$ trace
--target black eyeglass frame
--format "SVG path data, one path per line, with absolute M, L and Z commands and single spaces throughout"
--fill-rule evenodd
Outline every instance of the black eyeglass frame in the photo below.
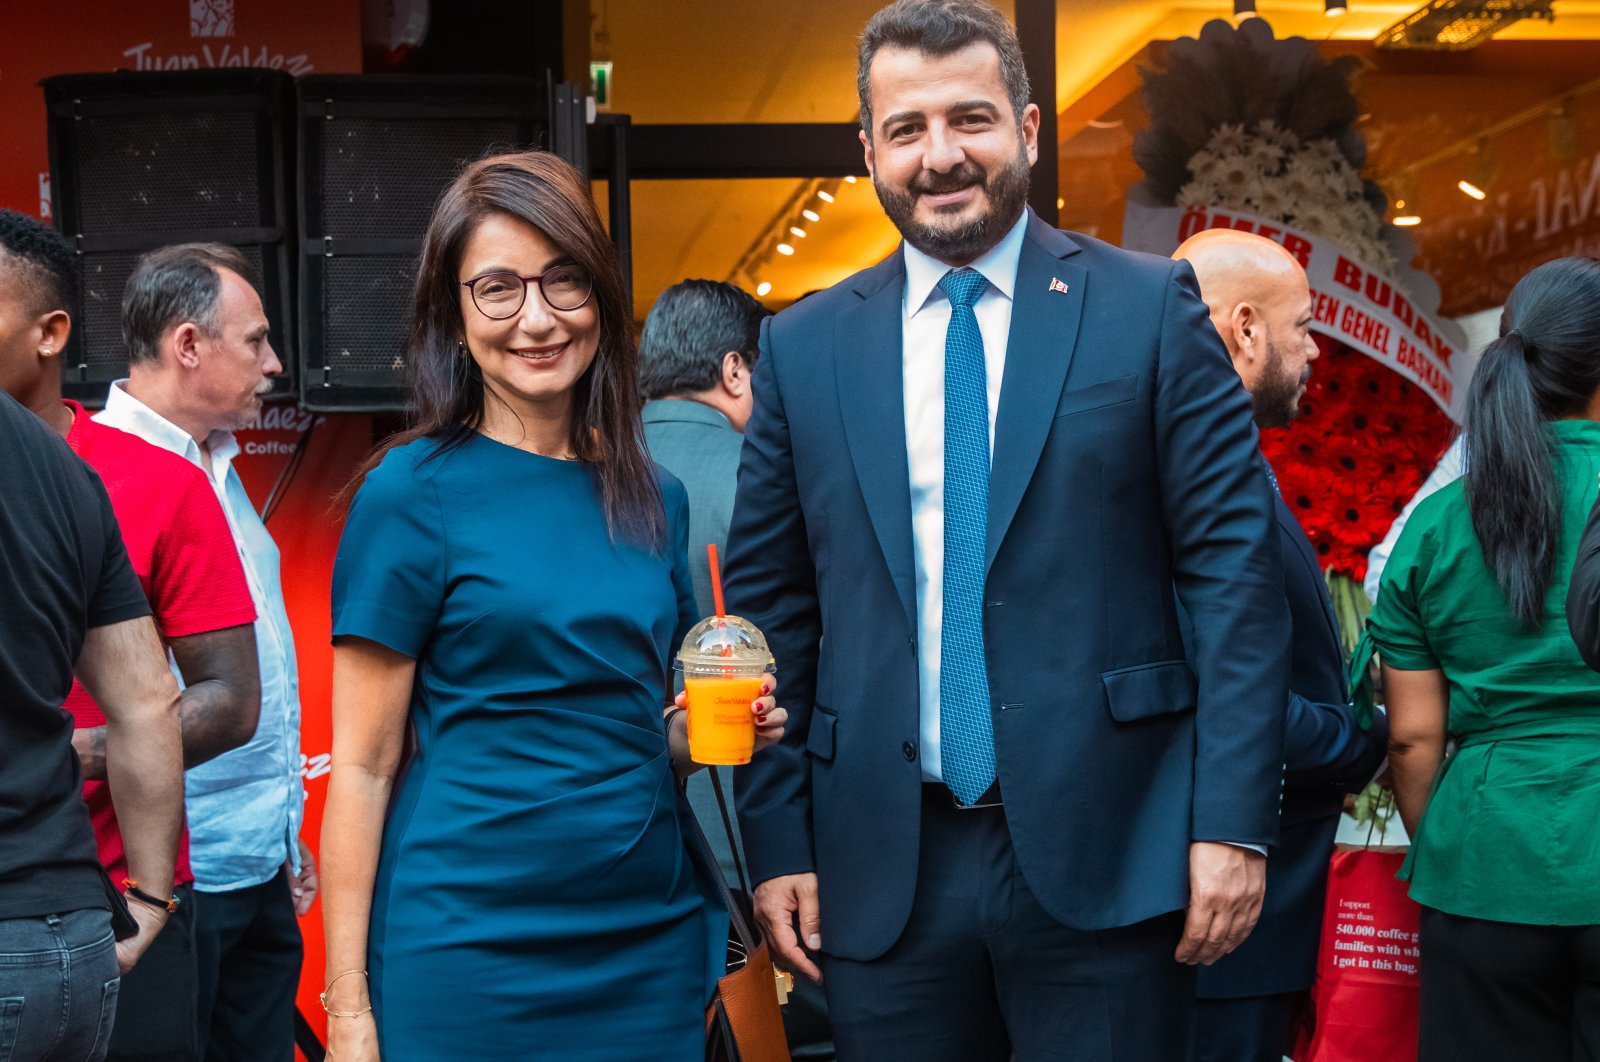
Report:
M 548 270 L 543 275 L 523 276 L 507 270 L 489 271 L 460 284 L 468 290 L 474 306 L 483 316 L 491 320 L 508 320 L 520 313 L 526 303 L 528 285 L 535 284 L 539 286 L 541 297 L 552 310 L 559 312 L 572 312 L 584 307 L 594 295 L 594 279 L 583 268 L 570 264 L 562 264 Z M 522 284 L 522 295 L 514 308 L 504 315 L 491 314 L 485 310 L 479 301 L 476 285 L 492 277 L 514 278 Z M 582 300 L 570 307 L 559 306 L 550 300 L 544 288 L 544 279 L 552 273 L 562 269 L 574 270 L 587 280 L 588 288 Z

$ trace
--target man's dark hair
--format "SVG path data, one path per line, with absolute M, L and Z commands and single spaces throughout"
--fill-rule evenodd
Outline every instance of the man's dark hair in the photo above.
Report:
M 38 220 L 12 210 L 0 209 L 0 246 L 4 252 L 0 261 L 19 271 L 31 312 L 40 313 L 61 310 L 74 314 L 79 295 L 79 265 L 71 243 L 61 234 Z
M 753 367 L 759 355 L 759 328 L 770 311 L 749 294 L 734 285 L 708 280 L 689 279 L 665 289 L 655 302 L 644 323 L 640 348 L 640 390 L 647 400 L 675 394 L 692 394 L 710 389 L 720 381 L 723 358 L 730 351 L 739 353 L 747 365 Z
M 1018 122 L 1030 99 L 1030 87 L 1018 38 L 1012 24 L 995 8 L 982 0 L 898 0 L 874 14 L 859 40 L 858 87 L 861 127 L 872 137 L 870 66 L 880 48 L 890 47 L 916 51 L 935 58 L 948 55 L 978 41 L 992 45 L 998 54 L 1000 75 Z
M 231 270 L 259 291 L 259 279 L 247 258 L 232 246 L 214 243 L 192 243 L 164 247 L 142 255 L 125 285 L 121 307 L 122 334 L 131 363 L 159 360 L 160 339 L 170 328 L 191 321 L 209 336 L 219 333 L 218 305 L 222 269 Z

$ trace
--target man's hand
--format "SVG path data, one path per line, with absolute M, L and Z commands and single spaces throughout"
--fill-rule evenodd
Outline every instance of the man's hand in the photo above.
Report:
M 753 901 L 755 913 L 780 965 L 819 984 L 822 979 L 821 971 L 806 952 L 819 950 L 821 946 L 817 874 L 803 873 L 768 879 L 755 887 Z M 795 928 L 798 920 L 799 934 Z
M 285 868 L 288 878 L 297 916 L 304 917 L 309 911 L 317 895 L 319 885 L 315 861 L 312 853 L 303 840 L 297 840 L 301 870 L 299 874 L 294 873 L 291 861 L 286 861 Z
M 130 899 L 127 905 L 134 920 L 139 926 L 138 935 L 115 942 L 115 952 L 121 976 L 126 975 L 150 946 L 167 923 L 168 913 L 163 909 L 158 909 L 141 901 Z
M 1214 842 L 1193 842 L 1190 847 L 1190 900 L 1182 938 L 1174 956 L 1181 963 L 1209 965 L 1231 952 L 1249 935 L 1259 918 L 1264 895 L 1266 858 L 1259 853 L 1227 844 Z

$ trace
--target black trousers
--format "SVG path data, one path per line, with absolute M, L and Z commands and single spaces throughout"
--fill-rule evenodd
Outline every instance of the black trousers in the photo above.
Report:
M 1012 846 L 1002 807 L 956 811 L 940 787 L 925 787 L 916 896 L 907 929 L 883 957 L 865 962 L 823 956 L 824 985 L 839 1062 L 988 1062 L 1064 1060 L 1083 1062 L 1174 1062 L 1184 1057 L 1195 984 L 1194 970 L 1172 959 L 1182 930 L 1182 911 L 1111 931 L 1082 931 L 1063 926 L 1044 911 L 1025 882 Z
M 1295 992 L 1252 997 L 1197 1000 L 1191 1029 L 1188 1062 L 1280 1062 L 1288 1054 L 1295 1004 L 1305 993 Z
M 195 930 L 196 907 L 193 888 L 184 884 L 173 891 L 181 903 L 133 969 L 122 977 L 117 1015 L 106 1056 L 107 1062 L 198 1062 L 200 1057 L 197 1036 L 198 977 Z
M 1501 1062 L 1512 1058 L 1546 1062 L 1600 1062 L 1600 926 L 1535 926 L 1467 918 L 1424 907 L 1421 916 L 1421 1018 L 1419 1062 Z
M 197 1027 L 201 1056 L 209 1062 L 286 1062 L 294 1057 L 294 1007 L 302 960 L 302 943 L 286 872 L 281 870 L 267 883 L 233 891 L 200 893 L 196 906 L 196 948 L 199 985 Z

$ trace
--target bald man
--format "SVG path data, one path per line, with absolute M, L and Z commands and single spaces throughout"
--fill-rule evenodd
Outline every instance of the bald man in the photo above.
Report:
M 1328 866 L 1344 794 L 1364 787 L 1382 762 L 1388 729 L 1381 715 L 1370 730 L 1361 731 L 1347 702 L 1345 667 L 1331 604 L 1316 553 L 1289 508 L 1276 496 L 1286 595 L 1291 617 L 1291 671 L 1284 744 L 1285 777 L 1279 844 L 1269 855 L 1265 898 L 1258 927 L 1235 952 L 1200 970 L 1189 1051 L 1190 1062 L 1280 1062 L 1288 1050 L 1293 1012 L 1314 978 Z M 1256 423 L 1262 429 L 1286 426 L 1296 415 L 1318 352 L 1309 332 L 1312 304 L 1306 275 L 1296 260 L 1279 245 L 1258 235 L 1215 229 L 1191 237 L 1172 256 L 1192 264 L 1211 318 L 1252 401 Z M 1273 477 L 1263 458 L 1263 475 Z

